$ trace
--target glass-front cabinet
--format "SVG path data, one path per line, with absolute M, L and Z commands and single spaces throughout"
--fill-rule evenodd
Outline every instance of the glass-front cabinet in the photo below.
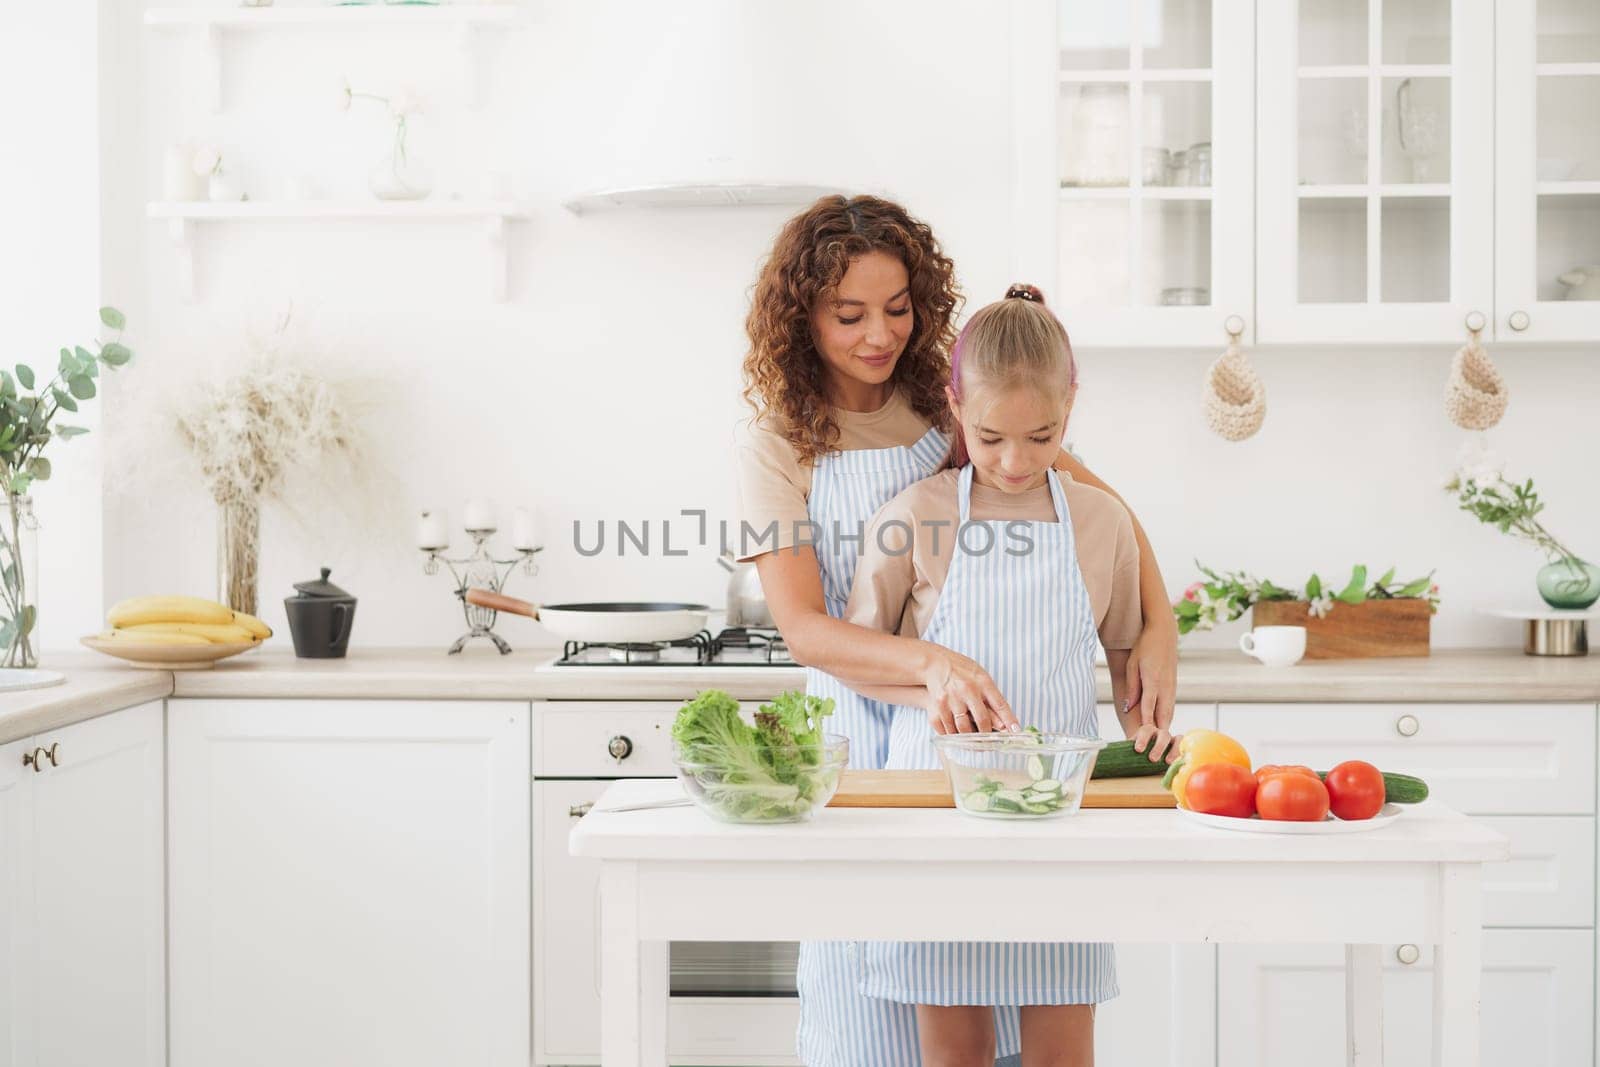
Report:
M 1595 0 L 1502 0 L 1497 6 L 1497 53 L 1496 288 L 1496 334 L 1501 340 L 1591 341 L 1600 336 L 1600 3 Z
M 1017 170 L 1014 271 L 1020 279 L 1038 279 L 1079 345 L 1178 345 L 1223 343 L 1229 317 L 1248 335 L 1251 327 L 1252 89 L 1253 6 L 1246 0 L 1061 0 L 1047 23 L 1047 5 L 1013 5 Z
M 1491 4 L 1427 0 L 1276 0 L 1257 5 L 1257 337 L 1263 343 L 1416 342 L 1465 339 L 1468 319 L 1487 328 L 1494 306 L 1494 12 Z

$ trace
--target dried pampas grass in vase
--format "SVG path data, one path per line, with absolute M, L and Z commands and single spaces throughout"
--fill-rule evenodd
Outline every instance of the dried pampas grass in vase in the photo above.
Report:
M 320 529 L 330 516 L 307 513 L 329 501 L 360 508 L 368 494 L 371 449 L 366 425 L 375 391 L 372 383 L 340 376 L 302 340 L 291 333 L 287 315 L 267 338 L 251 338 L 244 355 L 207 378 L 184 373 L 182 386 L 170 389 L 156 406 L 154 426 L 141 417 L 140 447 L 122 456 L 132 482 L 145 483 L 157 470 L 173 471 L 192 486 L 194 467 L 217 510 L 218 599 L 237 611 L 257 614 L 262 509 L 267 503 L 280 507 L 293 518 L 314 519 Z M 175 445 L 194 465 L 164 462 Z

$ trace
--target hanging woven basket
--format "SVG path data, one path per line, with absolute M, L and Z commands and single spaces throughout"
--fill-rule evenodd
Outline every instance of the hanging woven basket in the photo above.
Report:
M 1457 351 L 1453 359 L 1444 399 L 1446 414 L 1454 424 L 1469 430 L 1485 430 L 1499 423 L 1507 405 L 1508 391 L 1502 376 L 1481 346 L 1474 340 Z
M 1261 428 L 1265 414 L 1265 389 L 1251 363 L 1236 343 L 1230 343 L 1224 353 L 1208 368 L 1203 389 L 1203 402 L 1206 419 L 1211 429 L 1228 441 L 1241 441 L 1253 435 Z

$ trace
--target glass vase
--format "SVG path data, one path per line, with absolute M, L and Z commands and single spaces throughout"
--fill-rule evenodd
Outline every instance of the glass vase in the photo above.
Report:
M 235 611 L 256 615 L 259 559 L 260 521 L 259 500 L 241 499 L 219 504 L 217 534 L 217 600 Z
M 1600 599 L 1600 567 L 1571 556 L 1543 566 L 1537 574 L 1537 585 L 1541 596 L 1552 608 L 1579 610 L 1588 608 Z
M 31 497 L 7 493 L 4 511 L 0 515 L 0 668 L 33 668 L 38 666 L 37 610 L 38 596 L 37 565 L 37 522 L 33 514 Z
M 417 160 L 414 152 L 407 152 L 403 143 L 397 143 L 387 155 L 369 171 L 369 188 L 377 198 L 385 200 L 418 200 L 426 198 L 431 193 L 431 178 L 426 169 Z

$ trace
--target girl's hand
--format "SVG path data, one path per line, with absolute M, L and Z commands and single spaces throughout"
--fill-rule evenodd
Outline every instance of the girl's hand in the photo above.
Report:
M 1129 712 L 1137 710 L 1143 736 L 1145 726 L 1153 726 L 1170 739 L 1170 728 L 1174 715 L 1178 658 L 1176 626 L 1169 620 L 1166 625 L 1146 625 L 1131 652 L 1125 671 L 1126 702 Z M 1141 750 L 1136 739 L 1136 750 Z
M 1166 763 L 1170 764 L 1178 758 L 1179 752 L 1177 743 L 1182 735 L 1171 734 L 1168 730 L 1149 724 L 1141 724 L 1134 733 L 1133 738 L 1135 751 L 1145 753 L 1152 762 L 1159 762 L 1164 755 Z
M 1021 728 L 991 676 L 974 660 L 941 646 L 926 642 L 933 659 L 923 678 L 929 696 L 925 706 L 934 732 L 939 734 L 1002 731 L 1015 732 Z

